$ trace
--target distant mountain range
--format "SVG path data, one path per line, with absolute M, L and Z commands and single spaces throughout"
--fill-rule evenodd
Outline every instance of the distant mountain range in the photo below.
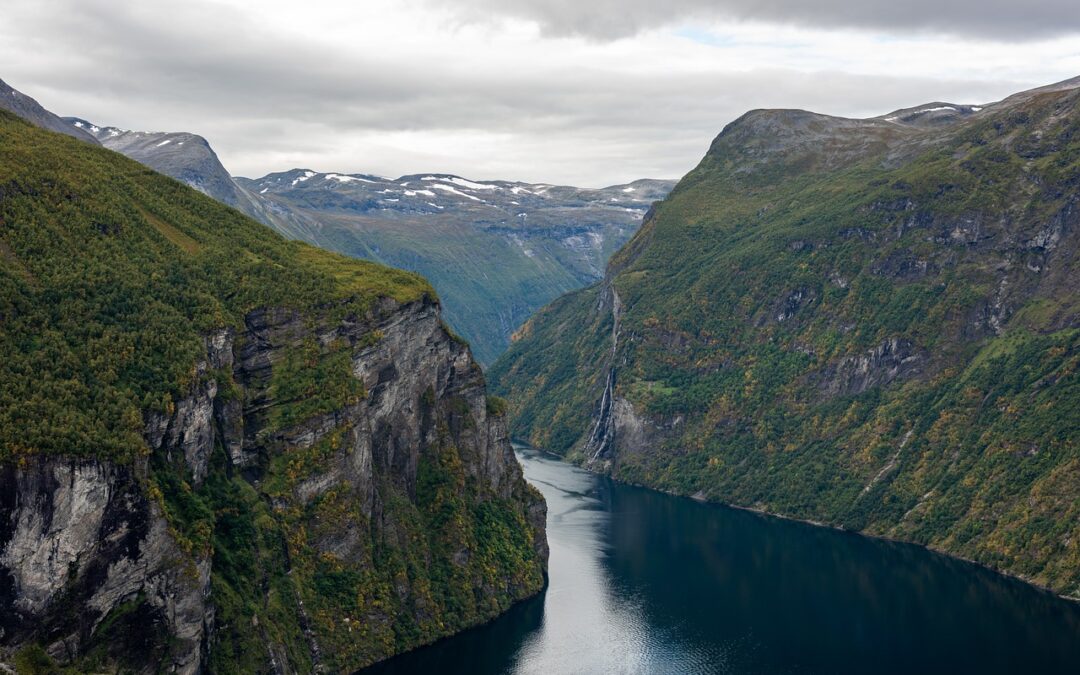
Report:
M 472 344 L 477 359 L 487 364 L 505 349 L 514 330 L 537 309 L 561 294 L 600 279 L 608 257 L 632 236 L 651 203 L 666 196 L 672 182 L 649 180 L 594 190 L 571 187 L 501 181 L 481 182 L 445 174 L 419 174 L 390 179 L 370 175 L 326 173 L 298 169 L 253 180 L 238 178 L 236 182 L 261 210 L 251 214 L 286 234 L 349 255 L 416 271 L 428 278 L 441 296 L 449 323 Z
M 674 185 L 674 180 L 644 180 L 598 189 L 504 181 L 475 181 L 448 174 L 417 174 L 394 179 L 364 174 L 324 173 L 306 169 L 295 169 L 252 179 L 231 176 L 205 138 L 191 133 L 133 131 L 97 124 L 78 117 L 61 118 L 42 108 L 37 102 L 0 82 L 0 106 L 42 127 L 72 135 L 126 155 L 264 223 L 286 236 L 346 254 L 418 272 L 432 281 L 442 301 L 448 323 L 471 344 L 477 360 L 487 365 L 507 348 L 511 335 L 533 312 L 560 295 L 601 279 L 607 259 L 635 233 L 651 203 L 664 198 Z

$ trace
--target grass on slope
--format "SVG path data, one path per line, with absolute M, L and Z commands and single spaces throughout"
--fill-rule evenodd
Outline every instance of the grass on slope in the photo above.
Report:
M 235 211 L 115 153 L 35 128 L 9 114 L 0 112 L 0 353 L 0 458 L 9 459 L 36 453 L 58 453 L 128 459 L 146 450 L 141 434 L 143 409 L 165 409 L 193 376 L 194 363 L 205 354 L 200 332 L 213 328 L 239 325 L 247 311 L 266 306 L 293 308 L 332 307 L 339 313 L 364 312 L 376 297 L 389 296 L 403 304 L 434 293 L 421 277 L 287 241 Z

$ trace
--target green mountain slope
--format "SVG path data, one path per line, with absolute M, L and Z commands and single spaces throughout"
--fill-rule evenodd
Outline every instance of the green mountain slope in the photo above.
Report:
M 347 671 L 482 622 L 542 588 L 545 552 L 543 500 L 525 484 L 506 436 L 505 422 L 466 346 L 445 330 L 431 286 L 418 276 L 285 240 L 253 220 L 114 152 L 40 129 L 0 111 L 0 524 L 0 656 L 22 649 L 16 661 L 56 659 L 80 672 L 114 670 L 225 673 Z
M 1080 81 L 1069 81 L 982 107 L 935 103 L 868 120 L 848 120 L 792 110 L 752 111 L 724 129 L 698 167 L 650 214 L 640 232 L 612 259 L 604 282 L 562 298 L 533 316 L 488 374 L 498 392 L 510 399 L 513 433 L 630 482 L 923 544 L 982 562 L 1070 595 L 1080 596 L 1080 268 Z

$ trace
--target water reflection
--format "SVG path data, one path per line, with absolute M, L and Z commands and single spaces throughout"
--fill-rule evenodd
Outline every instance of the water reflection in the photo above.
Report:
M 974 566 L 919 549 L 684 500 L 641 489 L 614 484 L 532 451 L 521 451 L 527 478 L 543 492 L 549 503 L 550 585 L 543 597 L 521 605 L 494 623 L 366 671 L 372 673 L 739 673 L 1080 672 L 1080 607 Z

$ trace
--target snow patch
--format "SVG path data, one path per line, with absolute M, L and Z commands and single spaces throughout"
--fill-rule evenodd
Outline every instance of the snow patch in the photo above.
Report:
M 301 182 L 305 181 L 316 175 L 315 172 L 309 171 L 305 171 L 303 175 L 297 178 L 292 181 L 291 185 L 294 186 Z
M 463 187 L 476 190 L 498 190 L 502 188 L 495 185 L 480 183 L 478 183 L 457 177 L 453 177 L 448 179 L 453 184 Z
M 907 114 L 913 116 L 933 112 L 949 110 L 956 112 L 961 112 L 957 107 L 949 105 L 939 106 L 914 110 Z M 900 116 L 890 116 L 885 118 L 885 121 L 895 122 L 900 120 Z M 972 107 L 971 111 L 977 111 L 982 108 Z
M 423 181 L 439 181 L 443 183 L 449 183 L 464 188 L 476 190 L 497 190 L 502 189 L 495 185 L 478 183 L 458 177 L 449 177 L 425 176 L 420 179 Z
M 437 189 L 479 202 L 484 203 L 484 200 L 460 191 L 451 186 L 440 183 L 432 185 L 432 188 Z
M 171 139 L 166 139 L 161 142 L 155 145 L 157 146 L 154 147 L 161 147 L 170 143 L 171 143 Z
M 347 183 L 356 181 L 368 183 L 376 183 L 374 181 L 359 177 L 354 176 L 330 173 L 324 177 L 329 180 L 334 180 L 340 183 Z

